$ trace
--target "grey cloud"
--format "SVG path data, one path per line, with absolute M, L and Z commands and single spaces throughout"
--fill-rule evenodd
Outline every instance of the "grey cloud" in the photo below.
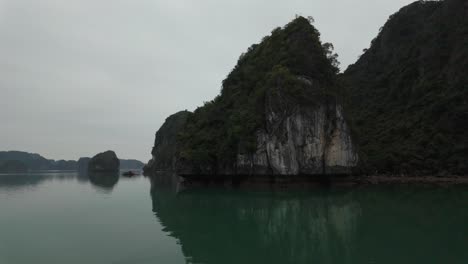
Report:
M 234 66 L 240 54 L 276 27 L 287 23 L 297 14 L 314 16 L 323 41 L 333 42 L 340 57 L 342 69 L 356 60 L 389 16 L 411 0 L 365 0 L 361 1 L 341 0 L 295 0 L 287 1 L 253 0 L 226 1 L 212 0 L 187 1 L 114 0 L 0 0 L 0 93 L 1 113 L 0 150 L 12 149 L 38 152 L 50 158 L 74 159 L 108 149 L 116 150 L 120 157 L 147 160 L 156 131 L 168 115 L 183 109 L 191 110 L 216 96 L 220 90 L 221 82 Z

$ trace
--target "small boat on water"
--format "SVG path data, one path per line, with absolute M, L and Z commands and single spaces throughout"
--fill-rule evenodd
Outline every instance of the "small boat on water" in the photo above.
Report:
M 139 173 L 132 171 L 127 171 L 123 173 L 122 174 L 122 175 L 128 177 L 132 177 L 138 175 L 139 175 Z

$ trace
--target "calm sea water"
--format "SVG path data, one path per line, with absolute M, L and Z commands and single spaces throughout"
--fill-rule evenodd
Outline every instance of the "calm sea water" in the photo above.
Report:
M 468 263 L 468 187 L 377 186 L 348 189 L 313 189 L 306 191 L 254 191 L 208 188 L 187 190 L 177 193 L 171 188 L 142 177 L 132 179 L 113 177 L 96 178 L 78 175 L 72 171 L 22 174 L 0 174 L 0 264 L 33 263 L 165 263 L 197 263 L 208 264 L 231 263 L 401 263 Z

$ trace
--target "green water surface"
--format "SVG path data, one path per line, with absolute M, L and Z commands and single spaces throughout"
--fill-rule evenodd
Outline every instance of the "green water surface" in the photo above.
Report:
M 23 174 L 0 174 L 0 264 L 46 263 L 168 263 L 235 264 L 251 263 L 468 263 L 468 187 L 458 186 L 441 187 L 429 186 L 374 186 L 351 188 L 315 188 L 308 190 L 248 190 L 226 189 L 218 187 L 190 189 L 177 192 L 147 178 L 141 177 L 129 179 L 120 177 L 96 178 L 80 175 L 75 172 L 44 172 Z

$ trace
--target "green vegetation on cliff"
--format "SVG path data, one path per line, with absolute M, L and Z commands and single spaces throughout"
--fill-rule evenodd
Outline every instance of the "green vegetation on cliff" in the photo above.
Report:
M 270 167 L 271 155 L 275 156 L 277 166 L 284 166 L 298 154 L 296 150 L 290 151 L 295 142 L 288 141 L 289 127 L 284 134 L 261 144 L 270 144 L 269 155 L 263 155 L 257 142 L 258 131 L 265 131 L 266 124 L 273 119 L 277 121 L 267 132 L 272 136 L 279 126 L 289 126 L 280 119 L 291 117 L 282 113 L 301 106 L 312 106 L 318 103 L 340 105 L 350 131 L 344 131 L 343 135 L 352 134 L 353 142 L 347 145 L 358 148 L 359 165 L 356 173 L 369 174 L 439 175 L 468 175 L 468 40 L 468 17 L 466 0 L 446 0 L 441 1 L 418 1 L 405 7 L 390 17 L 370 46 L 354 65 L 350 65 L 343 74 L 338 75 L 337 58 L 330 43 L 321 44 L 319 33 L 307 18 L 299 17 L 282 28 L 277 28 L 259 44 L 252 45 L 239 59 L 235 67 L 223 82 L 221 94 L 184 117 L 185 124 L 172 131 L 177 137 L 172 139 L 167 156 L 161 154 L 156 158 L 169 161 L 173 169 L 176 159 L 187 174 L 203 173 L 208 174 L 235 174 L 237 170 L 236 158 L 241 155 L 243 164 L 265 164 Z M 337 117 L 335 111 L 328 110 L 325 115 L 330 124 Z M 309 146 L 310 152 L 321 151 L 318 143 Z M 314 132 L 309 135 L 323 143 L 324 139 Z M 317 119 L 311 115 L 308 126 L 317 123 Z M 307 160 L 317 160 L 321 159 L 308 155 Z M 328 137 L 333 129 L 326 129 Z M 281 153 L 279 145 L 285 146 Z
M 223 82 L 221 94 L 211 101 L 207 102 L 188 117 L 186 127 L 181 131 L 179 139 L 181 144 L 180 157 L 195 168 L 210 170 L 215 173 L 217 168 L 230 167 L 235 160 L 236 153 L 248 153 L 256 151 L 256 133 L 265 123 L 265 98 L 267 89 L 281 82 L 282 92 L 297 104 L 309 104 L 328 94 L 334 94 L 333 90 L 310 89 L 304 80 L 313 81 L 317 87 L 334 87 L 337 70 L 336 54 L 332 53 L 332 45 L 327 43 L 322 45 L 319 32 L 305 17 L 298 17 L 283 28 L 277 28 L 273 30 L 270 36 L 264 37 L 261 43 L 252 45 L 247 52 L 241 55 L 236 66 Z
M 355 64 L 350 66 L 342 77 L 347 83 L 348 106 L 358 135 L 363 172 L 372 173 L 433 174 L 464 174 L 468 173 L 468 53 L 468 20 L 466 0 L 446 0 L 444 1 L 418 1 L 402 9 L 390 18 L 370 47 Z
M 109 150 L 98 154 L 91 158 L 88 164 L 88 170 L 94 172 L 114 172 L 118 171 L 120 166 L 120 162 L 116 155 L 114 151 Z
M 153 158 L 147 166 L 146 165 L 144 171 L 153 170 L 173 170 L 175 165 L 176 160 L 179 156 L 179 147 L 178 136 L 179 134 L 186 124 L 187 120 L 191 113 L 187 111 L 181 111 L 168 117 L 165 121 L 161 128 L 157 131 L 155 139 L 154 146 L 151 153 Z

